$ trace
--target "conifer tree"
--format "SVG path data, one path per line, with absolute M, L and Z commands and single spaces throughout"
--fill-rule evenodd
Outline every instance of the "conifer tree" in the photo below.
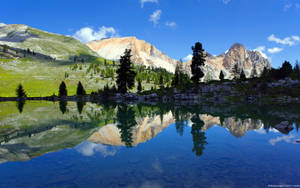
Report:
M 81 82 L 79 80 L 77 88 L 77 95 L 81 96 L 86 95 L 86 92 Z
M 138 88 L 137 86 L 138 93 L 141 93 L 142 91 L 142 86 L 140 78 L 138 81 Z
M 191 69 L 192 76 L 191 79 L 195 85 L 198 85 L 200 80 L 204 75 L 203 71 L 201 69 L 205 64 L 206 59 L 205 61 L 206 55 L 204 49 L 202 48 L 202 44 L 199 42 L 197 42 L 192 48 L 193 52 L 193 56 L 192 60 Z
M 245 79 L 246 81 L 246 74 L 245 76 L 244 70 L 242 70 L 240 76 L 240 80 L 244 81 Z
M 23 98 L 27 97 L 22 85 L 20 84 L 19 84 L 16 90 L 16 94 L 18 98 Z
M 118 70 L 116 71 L 117 73 L 117 78 L 116 82 L 118 87 L 119 92 L 123 93 L 127 93 L 128 90 L 133 88 L 135 79 L 136 73 L 133 69 L 131 61 L 131 51 L 130 49 L 126 49 L 124 54 L 125 55 L 121 56 L 120 63 Z
M 160 89 L 164 89 L 164 80 L 162 74 L 161 74 L 159 79 L 159 83 Z
M 222 70 L 221 71 L 219 77 L 219 78 L 222 82 L 224 79 L 224 74 Z
M 59 97 L 63 97 L 67 96 L 67 90 L 66 85 L 64 81 L 62 81 L 59 87 Z

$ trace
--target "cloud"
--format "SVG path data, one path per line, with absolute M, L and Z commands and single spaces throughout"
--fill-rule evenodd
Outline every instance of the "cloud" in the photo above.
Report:
M 175 27 L 176 27 L 177 23 L 176 25 L 176 22 L 165 22 L 165 25 L 172 28 Z
M 252 51 L 256 51 L 259 52 L 262 56 L 263 57 L 267 59 L 268 59 L 268 56 L 264 53 L 266 48 L 265 46 L 260 46 L 258 47 Z
M 295 42 L 299 42 L 300 41 L 300 37 L 298 36 L 287 37 L 283 39 L 278 38 L 273 34 L 269 36 L 268 39 L 269 41 L 274 42 L 278 44 L 293 46 L 297 43 Z
M 231 0 L 222 0 L 223 4 L 227 4 L 231 2 Z
M 190 54 L 188 55 L 182 59 L 184 60 L 182 61 L 186 62 L 192 60 L 193 56 L 194 55 Z
M 275 48 L 269 48 L 268 51 L 269 53 L 273 54 L 281 52 L 283 49 L 284 48 L 273 47 Z
M 158 24 L 161 16 L 162 12 L 161 10 L 156 10 L 156 12 L 155 10 L 151 16 L 150 15 L 149 21 L 154 23 L 156 26 Z
M 76 31 L 73 37 L 85 43 L 88 42 L 95 40 L 100 40 L 104 38 L 113 37 L 114 37 L 118 36 L 116 30 L 112 27 L 107 27 L 103 26 L 99 28 L 98 31 L 97 31 L 90 27 L 86 27 L 79 29 L 81 30 Z
M 105 157 L 110 156 L 114 156 L 117 152 L 116 150 L 112 149 L 112 147 L 110 148 L 107 146 L 101 144 L 97 144 L 89 142 L 83 142 L 83 143 L 78 146 L 77 146 L 76 150 L 83 155 L 89 157 L 95 155 L 96 153 L 100 153 Z
M 158 3 L 158 0 L 140 0 L 141 4 L 142 9 L 143 8 L 145 3 Z
M 291 4 L 286 4 L 284 7 L 284 11 L 288 11 L 291 7 L 292 9 L 292 4 L 290 3 Z
M 272 146 L 276 145 L 277 143 L 283 141 L 287 143 L 295 143 L 295 136 L 293 135 L 285 135 L 287 136 L 277 137 L 273 139 L 270 139 L 269 142 Z

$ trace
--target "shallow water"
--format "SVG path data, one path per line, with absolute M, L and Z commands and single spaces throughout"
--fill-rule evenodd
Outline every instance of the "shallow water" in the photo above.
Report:
M 300 184 L 300 165 L 299 161 L 300 147 L 295 141 L 300 139 L 300 135 L 297 129 L 300 121 L 299 106 L 223 106 L 203 105 L 195 107 L 156 106 L 142 105 L 134 106 L 99 104 L 78 104 L 71 102 L 64 104 L 45 102 L 27 102 L 20 111 L 20 105 L 10 102 L 0 103 L 1 144 L 0 149 L 0 187 L 239 187 L 268 187 L 268 185 L 295 185 Z M 283 121 L 288 121 L 295 128 L 289 132 L 282 133 L 273 127 Z

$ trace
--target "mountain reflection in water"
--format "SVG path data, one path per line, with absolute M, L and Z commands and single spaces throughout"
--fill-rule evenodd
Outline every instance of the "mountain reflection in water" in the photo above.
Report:
M 72 148 L 85 141 L 89 141 L 89 146 L 94 148 L 90 152 L 97 150 L 103 150 L 104 146 L 97 146 L 93 144 L 99 144 L 111 146 L 119 146 L 134 147 L 141 143 L 144 143 L 155 137 L 170 125 L 175 124 L 176 130 L 179 135 L 182 135 L 187 126 L 191 126 L 191 131 L 193 146 L 190 150 L 200 157 L 209 144 L 206 140 L 206 131 L 215 126 L 220 126 L 227 130 L 235 137 L 243 137 L 249 130 L 254 130 L 260 133 L 266 133 L 270 131 L 278 131 L 272 127 L 282 121 L 288 121 L 295 126 L 298 131 L 300 117 L 294 109 L 297 107 L 282 107 L 277 110 L 273 107 L 246 106 L 233 106 L 229 108 L 221 106 L 204 106 L 206 105 L 186 107 L 162 105 L 154 106 L 149 105 L 103 104 L 96 104 L 81 102 L 76 103 L 72 102 L 60 101 L 59 104 L 47 102 L 29 102 L 16 105 L 22 108 L 18 113 L 11 102 L 1 103 L 2 109 L 9 109 L 10 111 L 1 111 L 1 117 L 0 121 L 1 131 L 0 162 L 13 161 L 25 161 L 37 156 L 67 148 Z M 280 116 L 277 114 L 284 110 L 284 115 Z M 88 152 L 81 151 L 87 155 Z M 108 157 L 110 152 L 106 152 Z M 286 137 L 292 140 L 292 137 Z

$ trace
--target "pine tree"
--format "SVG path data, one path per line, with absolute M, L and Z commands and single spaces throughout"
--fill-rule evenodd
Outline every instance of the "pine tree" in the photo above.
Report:
M 282 68 L 281 66 L 279 73 L 280 71 L 280 77 L 283 78 L 290 76 L 293 71 L 292 64 L 291 66 L 290 62 L 286 61 L 282 64 Z
M 23 98 L 27 97 L 22 85 L 20 84 L 19 84 L 16 90 L 16 94 L 18 98 Z
M 195 85 L 198 85 L 200 80 L 204 75 L 203 71 L 201 69 L 205 64 L 206 59 L 205 61 L 206 55 L 204 49 L 202 48 L 202 44 L 199 42 L 198 42 L 192 47 L 193 53 L 193 55 L 191 67 L 192 76 L 191 79 Z
M 142 91 L 142 86 L 140 78 L 138 81 L 138 88 L 137 86 L 138 93 L 141 93 Z
M 222 82 L 224 79 L 224 74 L 222 70 L 221 71 L 219 77 L 219 78 Z
M 66 85 L 64 81 L 62 81 L 59 87 L 59 95 L 60 97 L 64 97 L 67 96 L 67 90 Z
M 164 89 L 164 82 L 163 75 L 161 74 L 159 79 L 159 83 L 160 89 Z
M 300 70 L 298 60 L 297 60 L 294 68 L 294 72 L 297 78 L 298 77 L 300 76 Z
M 246 74 L 245 76 L 244 70 L 242 70 L 240 76 L 240 80 L 244 81 L 245 79 L 246 81 Z
M 133 69 L 131 61 L 131 51 L 130 49 L 126 49 L 124 54 L 125 55 L 121 56 L 120 63 L 120 65 L 117 71 L 117 78 L 116 82 L 118 87 L 119 92 L 123 93 L 127 93 L 128 89 L 132 89 L 133 88 L 135 79 L 136 73 Z
M 77 88 L 77 95 L 80 96 L 86 95 L 86 92 L 81 82 L 79 80 Z
M 235 64 L 233 67 L 232 72 L 234 79 L 238 79 L 240 74 L 240 70 L 239 69 L 238 64 Z

